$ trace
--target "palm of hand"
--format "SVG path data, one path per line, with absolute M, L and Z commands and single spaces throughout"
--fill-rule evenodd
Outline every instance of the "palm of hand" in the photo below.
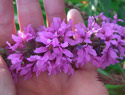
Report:
M 39 76 L 40 77 L 33 76 L 33 78 L 31 80 L 27 81 L 20 79 L 19 83 L 16 85 L 17 89 L 17 91 L 18 95 L 107 95 L 107 91 L 103 85 L 103 83 L 99 82 L 96 77 L 97 77 L 97 73 L 92 67 L 92 70 L 88 69 L 83 70 L 79 70 L 75 71 L 74 75 L 72 76 L 65 75 L 64 73 L 60 73 L 56 75 L 48 76 L 47 73 L 44 73 Z
M 28 80 L 24 80 L 23 78 L 19 78 L 18 84 L 17 82 L 15 85 L 10 74 L 2 58 L 0 58 L 0 95 L 15 95 L 16 92 L 16 95 L 108 95 L 106 88 L 103 85 L 103 83 L 99 82 L 97 78 L 97 72 L 95 68 L 91 66 L 87 66 L 81 70 L 76 70 L 73 76 L 70 76 L 63 73 L 59 73 L 55 75 L 48 76 L 47 73 L 43 73 L 38 77 L 36 77 L 34 73 L 32 79 Z M 21 30 L 23 30 L 23 27 L 29 24 L 32 24 L 35 28 L 43 24 L 43 20 L 40 7 L 38 1 L 36 0 L 17 0 L 18 12 L 19 19 L 20 25 Z M 7 40 L 11 41 L 11 37 L 10 35 L 16 31 L 15 26 L 14 24 L 12 0 L 1 0 L 0 3 L 0 46 L 4 46 L 6 41 Z M 62 19 L 66 17 L 64 9 L 64 4 L 63 0 L 44 0 L 44 3 L 46 11 L 48 24 L 52 23 L 52 18 L 55 16 L 61 17 Z M 82 22 L 82 18 L 79 12 L 75 10 L 71 10 L 68 14 L 68 19 L 72 19 L 75 25 L 76 22 L 77 23 Z M 7 14 L 9 13 L 10 15 Z

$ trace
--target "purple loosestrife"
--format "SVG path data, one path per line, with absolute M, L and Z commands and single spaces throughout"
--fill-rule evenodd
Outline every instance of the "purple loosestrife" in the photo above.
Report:
M 114 20 L 105 16 L 104 16 L 102 12 L 100 15 L 93 17 L 95 16 L 90 16 L 88 20 L 88 24 L 86 27 L 86 25 L 82 23 L 76 24 L 74 30 L 73 27 L 72 20 L 71 20 L 66 23 L 65 24 L 65 20 L 61 21 L 61 19 L 59 18 L 54 17 L 50 27 L 41 26 L 38 30 L 34 30 L 30 24 L 26 27 L 25 27 L 23 32 L 18 31 L 18 36 L 12 34 L 12 38 L 16 44 L 12 45 L 8 42 L 7 43 L 8 46 L 6 48 L 8 55 L 6 59 L 5 59 L 14 78 L 16 82 L 17 80 L 17 76 L 24 76 L 24 79 L 29 79 L 32 77 L 32 73 L 35 72 L 37 77 L 38 76 L 39 76 L 41 72 L 48 72 L 48 75 L 55 74 L 59 72 L 63 72 L 67 74 L 72 75 L 73 74 L 75 69 L 83 68 L 85 64 L 91 63 L 97 67 L 97 68 L 101 68 L 103 69 L 112 64 L 113 65 L 118 62 L 125 57 L 125 27 L 121 26 L 117 24 L 117 21 L 123 21 L 117 18 L 117 15 L 114 16 Z
M 84 29 L 85 25 L 83 24 L 78 24 L 76 25 L 75 26 L 75 31 L 76 35 L 75 36 L 76 40 L 78 43 L 82 43 L 82 44 L 84 43 L 89 44 L 87 43 L 92 43 L 90 38 L 91 36 L 91 35 L 86 29 L 85 27 Z
M 10 70 L 13 74 L 13 75 L 17 74 L 17 75 L 19 74 L 20 76 L 25 75 L 26 75 L 25 78 L 25 79 L 29 79 L 30 78 L 32 74 L 31 69 L 30 67 L 32 66 L 28 64 L 30 63 L 26 60 L 27 55 L 28 57 L 30 53 L 29 49 L 30 51 L 31 47 L 31 45 L 29 48 L 28 44 L 31 43 L 29 42 L 35 38 L 35 32 L 33 28 L 32 29 L 31 25 L 28 25 L 28 26 L 24 28 L 24 32 L 22 32 L 18 31 L 18 36 L 14 35 L 12 35 L 12 39 L 16 42 L 15 43 L 13 46 L 9 45 L 11 44 L 7 42 L 8 45 L 7 48 L 10 54 L 9 54 L 8 58 L 11 62 L 12 65 L 10 66 Z M 16 70 L 16 72 L 12 72 L 14 71 Z M 15 78 L 16 80 L 16 77 Z
M 102 52 L 103 55 L 99 58 L 101 59 L 100 62 L 101 65 L 99 67 L 103 69 L 106 67 L 111 65 L 112 64 L 113 65 L 118 62 L 120 62 L 116 59 L 118 58 L 117 51 L 117 50 L 110 48 L 106 49 Z
M 96 52 L 91 46 L 87 45 L 83 45 L 77 52 L 77 57 L 73 59 L 76 59 L 76 62 L 75 63 L 77 68 L 85 66 L 83 65 L 89 63 L 87 62 L 92 62 L 94 56 L 95 58 L 97 56 Z
M 46 67 L 44 68 L 43 69 L 44 69 L 49 71 L 49 75 L 54 71 L 55 74 L 58 71 L 64 71 L 66 73 L 71 73 L 72 75 L 73 71 L 71 64 L 73 55 L 69 49 L 67 47 L 73 42 L 75 42 L 76 41 L 70 38 L 71 37 L 72 37 L 74 33 L 73 33 L 72 29 L 72 25 L 71 21 L 67 24 L 66 25 L 65 20 L 61 23 L 60 24 L 61 19 L 59 18 L 54 18 L 53 22 L 49 28 L 48 29 L 44 29 L 38 32 L 37 34 L 38 34 L 36 38 L 36 42 L 38 42 L 42 44 L 42 46 L 35 49 L 34 52 L 34 53 L 39 54 L 41 54 L 42 60 L 40 59 L 38 60 L 37 61 L 36 67 L 39 68 L 41 65 L 42 62 L 43 66 L 45 63 Z M 42 70 L 42 68 L 41 67 L 41 71 L 39 69 L 37 70 L 41 72 Z M 40 63 L 39 60 L 41 60 L 41 62 Z M 39 75 L 38 72 L 37 75 Z

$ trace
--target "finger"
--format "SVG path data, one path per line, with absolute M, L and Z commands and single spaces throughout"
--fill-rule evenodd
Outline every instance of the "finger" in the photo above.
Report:
M 30 24 L 35 28 L 37 28 L 42 25 L 43 25 L 44 22 L 43 19 L 42 11 L 38 0 L 16 0 L 17 2 L 17 8 L 19 20 L 19 24 L 22 31 L 24 27 Z
M 123 69 L 125 69 L 125 63 L 123 63 Z
M 43 0 L 44 5 L 47 17 L 47 25 L 49 26 L 52 21 L 53 21 L 53 17 L 61 17 L 59 18 L 63 19 L 65 18 L 66 20 L 65 8 L 64 4 L 64 0 Z
M 83 19 L 79 11 L 75 9 L 72 9 L 68 12 L 67 17 L 67 21 L 69 21 L 71 19 L 73 21 L 73 25 L 80 23 L 83 23 Z
M 5 45 L 6 43 L 6 41 L 12 42 L 11 36 L 12 32 L 14 35 L 16 32 L 16 30 L 14 22 L 14 13 L 13 4 L 12 0 L 0 0 L 0 47 Z
M 0 95 L 16 95 L 16 93 L 14 83 L 12 79 L 11 75 L 4 61 L 0 55 Z

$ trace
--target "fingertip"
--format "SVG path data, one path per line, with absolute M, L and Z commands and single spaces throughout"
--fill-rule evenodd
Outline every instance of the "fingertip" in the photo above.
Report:
M 24 28 L 25 27 L 30 24 L 36 29 L 42 25 L 44 25 L 44 22 L 41 8 L 39 2 L 39 0 L 16 0 L 17 4 L 17 8 L 18 14 L 19 24 L 22 32 Z
M 6 45 L 6 41 L 9 41 L 11 44 L 12 41 L 11 36 L 12 34 L 16 34 L 16 31 L 14 19 L 14 11 L 13 4 L 13 0 L 0 0 L 0 47 L 4 47 Z
M 62 19 L 60 20 L 66 19 L 66 15 L 65 10 L 64 0 L 43 0 L 44 5 L 46 13 L 47 21 L 47 26 L 51 26 L 49 25 L 53 22 L 53 18 L 55 17 L 58 17 Z
M 72 9 L 68 11 L 67 18 L 68 22 L 70 19 L 73 21 L 73 25 L 80 23 L 83 23 L 83 19 L 80 12 L 76 9 Z

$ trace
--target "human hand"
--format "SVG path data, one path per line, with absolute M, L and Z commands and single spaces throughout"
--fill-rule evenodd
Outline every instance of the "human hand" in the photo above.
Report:
M 1 56 L 0 59 L 0 95 L 108 95 L 108 93 L 103 83 L 99 82 L 97 78 L 97 69 L 93 66 L 90 64 L 86 65 L 85 67 L 75 71 L 74 75 L 70 76 L 66 74 L 62 73 L 58 73 L 57 75 L 53 75 L 49 76 L 46 72 L 41 74 L 39 77 L 36 77 L 34 73 L 33 76 L 30 80 L 24 80 L 23 78 L 19 77 L 19 79 L 18 83 L 14 84 L 14 83 L 10 74 L 10 73 L 3 60 Z M 41 9 L 38 0 L 17 0 L 17 6 L 19 21 L 20 27 L 23 31 L 23 27 L 29 25 L 27 24 L 32 24 L 33 27 L 36 28 L 43 24 L 43 19 Z M 12 0 L 0 0 L 0 46 L 4 46 L 7 40 L 11 42 L 11 35 L 12 33 L 16 34 L 16 31 L 14 23 L 14 14 Z M 65 10 L 64 5 L 64 1 L 62 0 L 43 0 L 46 12 L 48 26 L 52 21 L 53 17 L 59 17 L 63 19 L 66 18 Z M 77 10 L 73 9 L 69 11 L 67 16 L 67 20 L 72 19 L 74 24 L 81 22 L 83 22 L 82 18 L 80 14 Z

